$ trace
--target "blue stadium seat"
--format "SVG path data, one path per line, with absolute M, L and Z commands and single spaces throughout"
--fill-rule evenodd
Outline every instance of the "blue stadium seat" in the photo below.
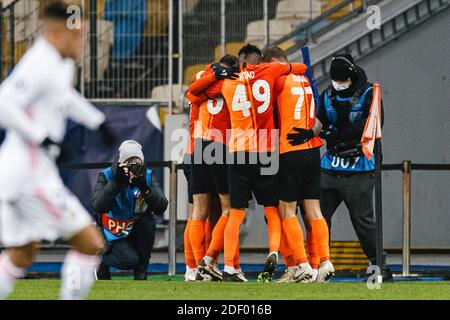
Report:
M 104 19 L 114 23 L 114 45 L 112 49 L 112 59 L 121 59 L 128 58 L 134 55 L 139 48 L 141 43 L 142 33 L 147 16 L 146 11 L 147 7 L 146 0 L 110 0 L 105 3 L 105 12 Z

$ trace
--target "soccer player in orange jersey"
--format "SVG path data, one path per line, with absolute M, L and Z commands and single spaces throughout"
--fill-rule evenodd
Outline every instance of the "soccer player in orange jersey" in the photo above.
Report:
M 224 251 L 225 259 L 224 281 L 240 281 L 234 270 L 233 264 L 235 253 L 238 248 L 240 226 L 244 219 L 248 205 L 253 193 L 258 203 L 264 206 L 265 216 L 267 220 L 269 235 L 269 254 L 262 272 L 259 277 L 259 281 L 266 282 L 271 281 L 277 263 L 281 234 L 281 221 L 278 208 L 278 159 L 275 148 L 278 134 L 275 128 L 273 113 L 273 88 L 277 77 L 291 73 L 302 75 L 306 70 L 306 66 L 302 64 L 278 63 L 265 63 L 254 65 L 248 62 L 259 63 L 261 60 L 261 51 L 254 46 L 248 45 L 240 50 L 239 57 L 241 61 L 239 79 L 234 80 L 226 79 L 221 87 L 207 90 L 208 96 L 213 97 L 220 94 L 224 97 L 230 113 L 231 125 L 229 147 L 232 156 L 228 171 L 231 205 L 230 217 L 225 229 Z
M 230 126 L 230 119 L 228 110 L 222 97 L 213 97 L 215 99 L 199 100 L 195 95 L 203 92 L 213 82 L 218 81 L 217 85 L 221 84 L 223 79 L 237 77 L 235 73 L 240 70 L 232 67 L 237 65 L 239 59 L 230 55 L 225 55 L 218 64 L 209 65 L 204 71 L 197 73 L 197 78 L 191 85 L 186 95 L 189 100 L 199 108 L 199 115 L 198 120 L 195 124 L 193 134 L 195 141 L 192 170 L 192 186 L 194 204 L 192 220 L 190 224 L 189 237 L 198 268 L 197 280 L 222 280 L 222 274 L 215 264 L 223 245 L 223 234 L 229 216 L 230 206 L 230 201 L 228 189 L 228 178 L 226 162 L 226 131 Z M 205 226 L 208 222 L 207 218 L 211 200 L 211 196 L 216 192 L 219 196 L 222 214 L 216 226 L 213 231 L 210 245 L 205 245 Z
M 320 267 L 317 274 L 317 281 L 321 282 L 329 280 L 334 275 L 334 268 L 330 260 L 329 245 L 329 232 L 327 224 L 321 213 L 320 204 L 320 147 L 324 144 L 318 136 L 322 127 L 317 125 L 314 95 L 309 80 L 304 76 L 290 74 L 278 78 L 274 89 L 276 100 L 280 132 L 280 169 L 279 173 L 280 183 L 280 213 L 283 220 L 283 227 L 286 232 L 286 238 L 289 246 L 292 251 L 297 262 L 298 266 L 290 281 L 295 282 L 303 281 L 313 277 L 313 272 L 308 262 L 304 245 L 303 233 L 296 215 L 299 202 L 306 213 L 306 224 L 310 226 L 313 236 L 308 240 L 316 245 L 320 258 Z M 264 59 L 282 62 L 288 62 L 287 56 L 282 49 L 275 47 L 267 50 Z
M 186 266 L 185 281 L 195 281 L 197 273 L 197 266 L 192 248 L 189 237 L 189 234 L 192 217 L 193 207 L 192 178 L 192 172 L 191 167 L 192 161 L 192 157 L 194 146 L 194 123 L 198 120 L 199 114 L 199 110 L 198 106 L 191 103 L 190 106 L 190 114 L 189 119 L 190 137 L 185 153 L 183 161 L 184 166 L 183 169 L 184 174 L 187 181 L 188 191 L 188 218 L 184 234 L 184 250 Z

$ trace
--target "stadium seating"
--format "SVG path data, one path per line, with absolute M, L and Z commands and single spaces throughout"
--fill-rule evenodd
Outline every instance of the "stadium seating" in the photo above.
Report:
M 189 15 L 189 14 L 193 13 L 196 7 L 200 1 L 201 0 L 184 0 L 183 3 L 183 11 L 185 15 Z
M 161 85 L 163 86 L 158 86 L 152 89 L 151 98 L 157 100 L 168 100 L 170 92 L 169 85 Z M 187 89 L 187 85 L 182 85 L 180 91 L 180 84 L 173 84 L 173 88 L 172 93 L 173 101 L 177 101 L 183 97 L 184 93 Z
M 204 67 L 205 69 L 206 64 L 199 64 L 197 65 L 191 65 L 187 67 L 184 71 L 184 84 L 190 84 L 195 74 L 202 70 Z
M 278 20 L 287 21 L 296 24 L 304 23 L 305 22 L 312 18 L 313 19 L 321 14 L 321 8 L 322 4 L 321 1 L 316 0 L 310 1 L 286 0 L 278 2 L 276 13 L 276 19 Z
M 237 55 L 238 51 L 247 43 L 243 42 L 231 42 L 225 44 L 225 54 L 228 54 Z M 215 49 L 214 61 L 218 61 L 221 57 L 222 56 L 221 51 L 221 45 L 217 45 Z
M 114 44 L 112 52 L 112 59 L 122 59 L 132 57 L 141 46 L 142 29 L 147 18 L 146 7 L 146 0 L 135 0 L 131 1 L 117 0 L 112 0 L 105 2 L 105 10 L 104 19 L 114 23 Z
M 14 42 L 19 43 L 26 41 L 30 41 L 34 39 L 41 23 L 39 21 L 39 0 L 30 0 L 28 1 L 21 1 L 17 2 L 14 6 Z M 5 23 L 5 33 L 9 35 L 10 29 L 9 23 Z M 5 14 L 5 21 L 9 21 L 9 15 L 10 13 L 8 9 Z
M 90 27 L 88 23 L 86 26 L 85 50 L 84 52 L 85 74 L 85 78 L 88 82 L 93 78 L 99 80 L 104 79 L 104 75 L 108 67 L 110 58 L 110 50 L 114 43 L 114 27 L 113 22 L 101 20 L 97 20 L 97 63 L 98 72 L 96 76 L 92 77 L 90 67 L 91 63 L 90 32 Z
M 259 21 L 254 21 L 248 24 L 247 29 L 246 38 L 246 42 L 251 43 L 260 47 L 264 47 L 264 40 L 265 30 L 264 28 L 265 24 L 264 20 L 257 20 Z M 291 32 L 294 28 L 296 24 L 291 22 L 275 20 L 274 19 L 269 21 L 269 35 L 270 41 L 274 41 Z
M 330 20 L 338 20 L 352 10 L 352 5 L 350 5 L 345 7 L 329 17 Z M 324 1 L 322 0 L 322 12 L 324 12 L 343 2 L 343 0 L 328 0 Z M 353 7 L 360 7 L 361 5 L 361 0 L 357 1 L 356 1 Z
M 152 37 L 158 36 L 162 36 L 167 34 L 167 28 L 169 23 L 168 14 L 164 14 L 168 12 L 168 0 L 147 0 L 147 17 L 144 29 L 144 35 Z

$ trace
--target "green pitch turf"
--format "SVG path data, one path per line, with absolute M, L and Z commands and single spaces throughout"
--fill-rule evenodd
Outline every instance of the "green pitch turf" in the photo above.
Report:
M 198 299 L 225 300 L 237 299 L 241 300 L 314 299 L 442 299 L 450 299 L 450 282 L 404 282 L 389 284 L 383 284 L 379 290 L 369 290 L 365 283 L 283 284 L 272 283 L 268 284 L 262 284 L 253 282 L 247 283 L 184 283 L 181 277 L 170 278 L 166 277 L 151 276 L 148 281 L 139 282 L 127 280 L 97 281 L 88 299 L 101 300 L 123 299 L 130 300 L 163 300 L 167 299 L 180 300 Z M 60 280 L 19 280 L 15 291 L 9 298 L 25 300 L 32 299 L 57 299 Z

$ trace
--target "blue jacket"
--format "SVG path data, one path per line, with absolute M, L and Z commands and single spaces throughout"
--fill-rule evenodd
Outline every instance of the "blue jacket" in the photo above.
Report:
M 348 121 L 347 125 L 350 127 L 359 127 L 364 128 L 367 118 L 366 112 L 367 104 L 367 96 L 372 94 L 373 86 L 371 85 L 361 91 L 359 97 L 351 97 L 341 98 L 337 93 L 334 99 L 335 103 L 339 103 L 341 108 L 348 108 Z M 375 157 L 368 161 L 363 155 L 351 158 L 341 158 L 327 151 L 323 157 L 321 163 L 322 169 L 333 171 L 360 172 L 367 172 L 375 170 Z M 338 126 L 338 113 L 332 99 L 330 99 L 329 90 L 324 91 L 322 107 L 326 116 L 332 127 L 337 128 Z M 360 141 L 361 137 L 360 135 L 356 141 Z
M 152 179 L 152 171 L 147 168 L 146 177 L 147 184 L 150 191 L 143 196 L 138 187 L 126 186 L 121 186 L 116 183 L 114 179 L 115 175 L 114 169 L 110 167 L 101 172 L 99 176 L 92 200 L 92 207 L 98 214 L 98 223 L 101 227 L 107 241 L 110 242 L 127 237 L 132 231 L 135 220 L 144 214 L 162 214 L 167 209 L 168 201 L 164 195 L 158 183 Z
M 351 158 L 345 158 L 337 156 L 335 152 L 331 152 L 336 148 L 340 149 L 344 144 L 344 150 L 353 149 L 359 144 L 369 115 L 373 97 L 373 85 L 367 81 L 367 75 L 363 69 L 358 68 L 351 87 L 346 90 L 338 92 L 331 86 L 324 91 L 321 96 L 321 104 L 317 111 L 317 117 L 322 122 L 324 132 L 329 130 L 333 132 L 333 139 L 327 138 L 327 151 L 323 157 L 321 162 L 321 166 L 323 170 L 331 172 L 369 172 L 375 170 L 375 156 L 371 161 L 367 160 L 361 152 L 359 156 Z M 383 122 L 383 107 L 382 109 L 382 124 Z

